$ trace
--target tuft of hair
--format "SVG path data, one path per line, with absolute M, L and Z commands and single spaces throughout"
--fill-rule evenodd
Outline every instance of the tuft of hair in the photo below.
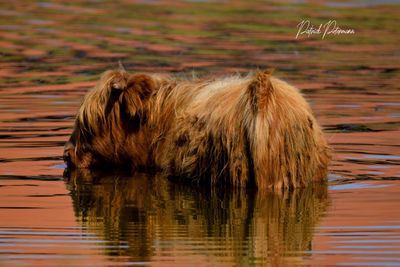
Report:
M 145 117 L 145 110 L 147 110 L 148 100 L 154 89 L 155 85 L 151 77 L 145 74 L 138 74 L 130 75 L 124 70 L 120 69 L 105 72 L 96 86 L 88 92 L 83 101 L 77 115 L 74 129 L 76 144 L 74 149 L 82 154 L 81 158 L 89 158 L 87 163 L 81 159 L 81 166 L 86 167 L 99 161 L 119 165 L 129 164 L 133 161 L 128 158 L 130 146 L 125 143 L 130 136 L 132 132 L 136 131 Z

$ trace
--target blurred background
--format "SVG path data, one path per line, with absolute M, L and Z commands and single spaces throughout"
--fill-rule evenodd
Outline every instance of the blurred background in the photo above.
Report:
M 208 72 L 246 72 L 255 68 L 275 67 L 282 76 L 296 78 L 300 72 L 307 75 L 312 88 L 321 88 L 315 84 L 324 82 L 323 86 L 342 85 L 350 87 L 362 86 L 354 80 L 340 81 L 341 74 L 349 70 L 361 77 L 367 73 L 376 78 L 392 77 L 398 74 L 399 40 L 399 7 L 393 4 L 399 1 L 363 1 L 359 0 L 345 1 L 225 1 L 221 0 L 199 1 L 134 1 L 130 0 L 110 1 L 92 0 L 53 1 L 45 2 L 24 0 L 20 1 L 2 1 L 0 8 L 1 29 L 1 81 L 3 86 L 17 84 L 31 85 L 58 84 L 96 80 L 103 70 L 115 66 L 119 59 L 132 71 L 201 73 Z M 328 35 L 322 40 L 322 35 L 300 35 L 296 40 L 297 26 L 302 20 L 308 20 L 317 27 L 333 19 L 341 29 L 354 29 L 354 34 Z
M 11 0 L 0 3 L 0 264 L 97 265 L 137 264 L 171 266 L 193 264 L 198 266 L 295 265 L 400 265 L 400 217 L 398 210 L 400 197 L 400 0 L 320 0 L 260 1 L 189 0 L 185 1 L 129 0 L 110 1 L 94 0 L 49 1 Z M 328 178 L 329 188 L 279 195 L 262 195 L 243 193 L 224 195 L 179 188 L 164 181 L 143 185 L 132 177 L 119 187 L 120 175 L 101 179 L 91 174 L 79 174 L 70 182 L 63 179 L 64 164 L 61 157 L 64 144 L 72 131 L 73 121 L 83 95 L 95 85 L 103 71 L 118 67 L 118 60 L 131 72 L 163 73 L 183 77 L 247 73 L 259 68 L 274 68 L 276 76 L 288 81 L 300 89 L 310 104 L 334 151 L 334 155 Z M 341 30 L 353 30 L 352 34 L 323 34 L 328 21 L 334 21 Z M 299 24 L 305 20 L 317 30 L 322 24 L 321 33 L 299 31 Z M 143 200 L 139 192 L 148 192 L 149 199 Z

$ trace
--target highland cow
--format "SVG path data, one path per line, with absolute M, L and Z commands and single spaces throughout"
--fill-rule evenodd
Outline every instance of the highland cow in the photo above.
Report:
M 167 176 L 182 180 L 242 187 L 248 186 L 269 189 L 301 187 L 313 181 L 325 180 L 329 158 L 329 150 L 320 127 L 313 116 L 310 108 L 297 89 L 285 82 L 271 76 L 270 70 L 243 77 L 238 75 L 222 78 L 180 80 L 145 74 L 129 74 L 123 69 L 105 72 L 97 86 L 86 95 L 76 117 L 75 123 L 71 138 L 65 145 L 64 158 L 69 167 L 82 168 L 96 168 L 100 166 L 130 167 L 133 171 L 142 168 L 159 170 Z

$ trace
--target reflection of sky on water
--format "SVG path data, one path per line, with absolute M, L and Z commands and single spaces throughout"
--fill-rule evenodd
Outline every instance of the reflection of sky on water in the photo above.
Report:
M 237 1 L 232 4 L 221 1 L 138 1 L 103 1 L 100 5 L 87 1 L 75 1 L 67 5 L 61 0 L 15 5 L 10 1 L 0 1 L 0 12 L 5 23 L 0 28 L 0 264 L 38 265 L 42 263 L 52 266 L 73 265 L 162 265 L 171 261 L 189 263 L 184 266 L 221 262 L 249 265 L 249 259 L 276 266 L 289 265 L 399 265 L 400 216 L 398 210 L 400 201 L 399 132 L 400 124 L 398 36 L 400 32 L 397 26 L 399 6 L 381 6 L 395 0 L 315 1 L 271 1 Z M 198 196 L 199 192 L 185 194 L 184 190 L 164 191 L 151 186 L 142 200 L 144 186 L 138 183 L 136 192 L 120 186 L 122 179 L 102 190 L 102 180 L 82 186 L 86 194 L 76 194 L 66 189 L 62 176 L 65 165 L 62 160 L 63 145 L 71 132 L 75 114 L 85 92 L 92 87 L 105 69 L 116 67 L 120 59 L 131 72 L 179 73 L 182 77 L 207 74 L 247 73 L 257 68 L 276 68 L 276 75 L 296 86 L 302 91 L 321 125 L 325 127 L 329 142 L 333 149 L 333 159 L 328 177 L 329 195 L 311 193 L 311 197 L 302 197 L 295 194 L 258 199 L 250 194 L 235 195 L 230 199 L 215 195 Z M 305 37 L 295 41 L 296 26 L 305 17 L 316 23 L 336 19 L 340 27 L 356 29 L 355 35 L 333 35 L 323 40 Z M 143 258 L 151 250 L 159 257 Z M 344 245 L 335 241 L 362 240 Z M 374 5 L 374 9 L 361 7 Z
M 351 183 L 353 184 L 336 185 L 330 186 L 329 189 L 332 190 L 339 190 L 356 189 L 375 188 L 383 188 L 391 185 L 375 185 L 368 183 Z

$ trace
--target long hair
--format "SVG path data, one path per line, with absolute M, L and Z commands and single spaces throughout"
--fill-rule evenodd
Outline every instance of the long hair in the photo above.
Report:
M 258 72 L 244 77 L 238 75 L 222 78 L 196 78 L 188 80 L 180 80 L 144 74 L 128 74 L 124 71 L 107 71 L 96 87 L 87 94 L 78 113 L 73 133 L 71 138 L 76 154 L 76 166 L 86 167 L 103 162 L 111 164 L 128 166 L 134 169 L 151 166 L 159 169 L 169 177 L 186 181 L 206 183 L 215 185 L 254 186 L 261 188 L 277 188 L 300 187 L 314 181 L 325 179 L 330 156 L 328 147 L 320 127 L 316 121 L 309 106 L 297 89 L 285 82 L 271 76 L 272 71 Z

